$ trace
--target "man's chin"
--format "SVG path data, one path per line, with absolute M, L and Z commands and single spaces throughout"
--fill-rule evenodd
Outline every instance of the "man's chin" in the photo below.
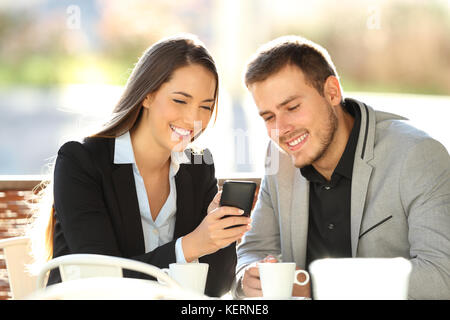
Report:
M 311 164 L 313 162 L 306 159 L 303 157 L 299 156 L 291 155 L 291 158 L 293 163 L 296 168 L 302 168 Z

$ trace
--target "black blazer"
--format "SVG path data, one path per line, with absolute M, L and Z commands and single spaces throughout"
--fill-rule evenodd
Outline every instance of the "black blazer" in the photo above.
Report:
M 199 225 L 207 213 L 207 208 L 217 192 L 217 181 L 215 177 L 214 165 L 204 159 L 213 159 L 207 149 L 203 154 L 195 154 L 190 150 L 186 150 L 186 154 L 191 158 L 191 164 L 181 164 L 175 179 L 177 191 L 177 206 L 174 239 L 150 252 L 145 253 L 143 233 L 133 173 L 132 164 L 113 164 L 115 139 L 101 138 L 86 138 L 83 143 L 75 142 L 67 142 L 59 150 L 54 171 L 54 194 L 55 224 L 53 257 L 77 253 L 90 253 L 122 257 L 137 260 L 163 268 L 176 261 L 175 250 L 175 243 L 178 238 L 191 232 Z M 203 257 L 198 260 L 209 264 L 209 268 L 205 293 L 210 296 L 221 296 L 229 290 L 235 274 L 236 259 L 236 249 L 234 243 L 214 253 Z M 61 281 L 58 269 L 51 272 L 48 285 Z M 124 271 L 124 276 L 145 277 L 137 274 Z

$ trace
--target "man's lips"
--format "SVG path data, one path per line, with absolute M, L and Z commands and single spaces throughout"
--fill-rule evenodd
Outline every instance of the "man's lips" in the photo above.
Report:
M 288 149 L 292 151 L 296 151 L 300 149 L 306 142 L 308 140 L 309 134 L 308 132 L 304 132 L 304 133 L 297 135 L 291 139 L 288 140 L 284 142 L 288 148 Z

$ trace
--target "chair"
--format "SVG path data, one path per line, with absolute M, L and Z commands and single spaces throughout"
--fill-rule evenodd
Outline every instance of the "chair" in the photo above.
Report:
M 36 291 L 26 298 L 30 300 L 127 300 L 209 300 L 209 297 L 192 292 L 174 288 L 160 284 L 155 281 L 131 278 L 105 277 L 93 277 L 87 278 L 76 279 L 59 283 L 49 286 L 45 289 L 41 289 Z
M 28 272 L 26 266 L 32 262 L 32 258 L 30 254 L 30 241 L 29 237 L 14 237 L 0 240 L 0 246 L 3 250 L 7 268 L 9 281 L 13 299 L 23 299 L 36 289 L 36 277 Z
M 179 284 L 160 269 L 154 266 L 134 260 L 117 257 L 94 254 L 72 254 L 55 258 L 46 263 L 39 272 L 37 278 L 37 288 L 42 290 L 45 286 L 45 281 L 47 273 L 52 269 L 59 268 L 61 276 L 62 282 L 73 280 L 97 277 L 123 277 L 122 269 L 127 269 L 133 271 L 141 272 L 156 278 L 171 288 L 176 289 L 180 289 Z

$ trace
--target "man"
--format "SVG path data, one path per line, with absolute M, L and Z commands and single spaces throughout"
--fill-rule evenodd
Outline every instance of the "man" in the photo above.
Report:
M 409 299 L 450 299 L 450 157 L 445 148 L 426 134 L 406 124 L 400 116 L 376 111 L 362 102 L 351 99 L 344 99 L 336 70 L 327 52 L 318 45 L 299 37 L 282 37 L 262 47 L 248 65 L 245 82 L 265 123 L 275 149 L 269 145 L 266 164 L 275 158 L 273 152 L 279 152 L 279 171 L 263 178 L 257 203 L 252 214 L 252 228 L 244 237 L 238 249 L 237 275 L 233 293 L 236 297 L 261 296 L 261 285 L 256 262 L 281 255 L 283 261 L 295 261 L 298 268 L 307 269 L 313 260 L 328 257 L 404 257 L 411 261 L 413 268 L 410 278 Z M 295 287 L 294 295 L 306 296 L 310 294 L 308 287 Z

